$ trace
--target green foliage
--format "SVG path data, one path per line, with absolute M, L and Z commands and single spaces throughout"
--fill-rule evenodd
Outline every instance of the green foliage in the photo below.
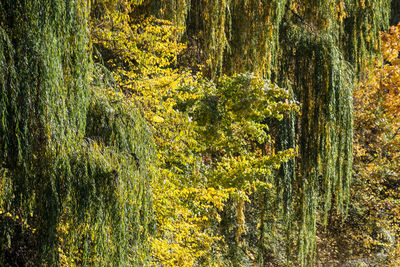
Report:
M 227 246 L 224 251 L 227 263 L 237 265 L 248 264 L 257 262 L 262 263 L 266 245 L 263 239 L 271 238 L 273 233 L 267 228 L 272 225 L 265 211 L 272 208 L 271 204 L 278 193 L 278 188 L 273 186 L 276 175 L 281 165 L 294 157 L 295 153 L 294 148 L 275 152 L 274 140 L 271 136 L 273 130 L 269 127 L 290 114 L 299 110 L 297 103 L 288 101 L 289 93 L 265 80 L 251 74 L 242 74 L 229 77 L 222 77 L 215 84 L 211 82 L 202 83 L 203 93 L 194 109 L 194 118 L 198 124 L 200 133 L 199 140 L 206 146 L 202 154 L 207 167 L 205 174 L 209 183 L 215 186 L 235 189 L 230 199 L 223 211 L 220 229 Z
M 87 27 L 88 8 L 85 1 L 2 1 L 0 15 L 0 74 L 1 102 L 0 153 L 2 169 L 0 204 L 1 222 L 1 244 L 0 263 L 6 265 L 15 263 L 9 262 L 11 253 L 17 253 L 24 245 L 20 240 L 27 239 L 27 244 L 38 242 L 24 257 L 30 261 L 37 260 L 33 265 L 116 265 L 120 266 L 144 264 L 148 262 L 148 237 L 152 227 L 152 206 L 149 192 L 152 158 L 152 137 L 136 106 L 104 83 L 104 73 L 91 65 L 89 52 L 90 48 Z M 16 238 L 18 231 L 22 231 L 21 239 Z M 18 230 L 18 225 L 24 226 Z
M 293 84 L 298 98 L 302 105 L 300 120 L 301 125 L 299 129 L 300 159 L 298 163 L 299 172 L 295 187 L 300 198 L 299 207 L 303 218 L 299 225 L 300 229 L 300 238 L 299 248 L 301 252 L 300 258 L 306 259 L 307 251 L 313 251 L 318 210 L 323 210 L 322 215 L 326 216 L 331 207 L 331 199 L 335 199 L 335 208 L 340 212 L 345 212 L 343 202 L 348 196 L 351 177 L 352 145 L 352 95 L 353 73 L 351 68 L 337 49 L 329 36 L 311 36 L 300 34 L 297 39 L 291 40 L 293 47 L 291 52 L 287 51 L 287 55 L 293 55 L 294 62 L 293 66 L 294 76 Z M 288 33 L 289 36 L 297 36 L 294 28 L 293 33 Z
M 292 141 L 282 139 L 283 147 L 288 143 L 293 146 L 297 141 L 299 145 L 300 158 L 283 174 L 285 182 L 283 184 L 292 182 L 292 193 L 284 193 L 294 199 L 299 198 L 298 206 L 287 210 L 297 219 L 297 223 L 288 225 L 300 231 L 298 243 L 299 259 L 303 265 L 312 264 L 316 230 L 318 225 L 326 223 L 329 210 L 335 211 L 340 214 L 346 214 L 347 206 L 345 202 L 349 196 L 352 162 L 352 146 L 353 124 L 352 91 L 361 66 L 365 66 L 369 56 L 376 52 L 380 42 L 375 43 L 376 37 L 387 22 L 388 10 L 384 2 L 369 3 L 362 7 L 355 6 L 351 3 L 324 1 L 316 1 L 306 6 L 296 2 L 291 3 L 281 35 L 282 59 L 279 65 L 281 86 L 287 84 L 292 87 L 295 95 L 302 106 L 298 122 L 287 121 L 282 130 Z M 383 12 L 372 17 L 366 16 L 362 22 L 360 13 L 371 12 L 370 8 L 378 4 Z M 341 40 L 353 40 L 357 39 L 357 44 L 350 46 Z M 368 38 L 361 33 L 360 29 L 368 28 Z M 285 129 L 294 125 L 295 135 Z M 297 174 L 290 169 L 298 169 Z M 331 205 L 331 199 L 335 200 Z
M 223 77 L 215 84 L 209 82 L 202 84 L 202 96 L 194 109 L 194 118 L 198 125 L 200 134 L 199 138 L 205 147 L 203 155 L 212 167 L 211 172 L 215 174 L 207 175 L 209 181 L 217 186 L 232 187 L 242 190 L 251 183 L 258 180 L 262 180 L 273 174 L 269 168 L 277 168 L 288 158 L 283 154 L 275 154 L 272 147 L 272 142 L 267 121 L 273 118 L 281 120 L 288 111 L 296 109 L 296 104 L 287 102 L 288 93 L 265 80 L 252 75 L 243 74 L 231 77 Z M 289 155 L 290 151 L 285 153 Z
M 393 26 L 388 33 L 381 32 L 382 52 L 382 57 L 375 58 L 373 68 L 365 70 L 359 87 L 354 90 L 354 146 L 353 185 L 350 192 L 352 201 L 349 203 L 348 216 L 344 222 L 334 215 L 329 217 L 330 224 L 324 229 L 320 229 L 319 263 L 323 265 L 328 261 L 340 264 L 350 258 L 368 265 L 395 266 L 399 265 L 399 211 L 398 207 L 399 199 L 398 190 L 399 172 L 399 121 L 398 117 L 399 111 L 399 62 L 398 57 L 400 49 L 399 42 L 400 34 L 400 27 Z

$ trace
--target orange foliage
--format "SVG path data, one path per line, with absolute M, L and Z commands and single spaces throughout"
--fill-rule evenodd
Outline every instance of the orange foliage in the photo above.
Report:
M 360 241 L 358 250 L 363 253 L 373 254 L 380 253 L 385 256 L 381 258 L 391 264 L 399 264 L 400 247 L 399 243 L 400 231 L 399 223 L 400 219 L 400 102 L 400 25 L 391 27 L 389 33 L 382 33 L 382 46 L 383 64 L 379 61 L 371 74 L 368 77 L 354 93 L 355 103 L 355 151 L 354 168 L 355 186 L 353 190 L 353 197 L 358 201 L 355 205 L 361 212 L 367 223 L 354 232 L 354 237 Z

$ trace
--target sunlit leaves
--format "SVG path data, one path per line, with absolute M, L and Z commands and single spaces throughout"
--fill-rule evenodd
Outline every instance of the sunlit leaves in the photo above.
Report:
M 152 239 L 153 247 L 152 253 L 154 262 L 166 265 L 190 265 L 206 260 L 217 262 L 223 249 L 218 248 L 213 260 L 210 253 L 215 242 L 223 242 L 217 227 L 226 200 L 234 195 L 235 202 L 240 203 L 255 191 L 263 192 L 270 189 L 271 185 L 267 180 L 279 167 L 281 163 L 294 156 L 291 150 L 275 153 L 272 140 L 268 133 L 267 119 L 280 119 L 289 111 L 297 108 L 296 103 L 289 103 L 287 92 L 254 75 L 239 75 L 232 78 L 224 77 L 214 83 L 193 75 L 177 65 L 177 56 L 186 47 L 176 39 L 182 29 L 176 27 L 167 21 L 153 18 L 130 17 L 125 9 L 121 11 L 110 11 L 100 21 L 109 26 L 97 27 L 98 22 L 92 24 L 93 40 L 105 63 L 110 69 L 117 84 L 126 97 L 140 103 L 145 117 L 153 132 L 157 147 L 156 160 L 158 167 L 158 175 L 152 185 L 155 213 L 157 220 L 157 235 Z M 244 205 L 237 213 L 237 220 L 244 227 L 245 219 L 243 215 Z M 219 118 L 214 118 L 216 114 L 214 108 L 218 109 Z
M 383 64 L 377 60 L 374 71 L 369 73 L 368 77 L 355 92 L 355 104 L 356 109 L 355 118 L 355 171 L 357 182 L 353 194 L 357 201 L 357 207 L 362 212 L 368 214 L 368 222 L 367 229 L 360 233 L 356 230 L 358 234 L 355 238 L 363 245 L 359 248 L 361 253 L 370 254 L 377 250 L 384 250 L 389 256 L 386 260 L 398 263 L 399 247 L 399 233 L 398 222 L 400 215 L 398 207 L 399 201 L 398 187 L 400 170 L 400 141 L 399 132 L 400 122 L 399 118 L 400 110 L 399 102 L 400 98 L 400 65 L 398 61 L 400 37 L 400 26 L 391 26 L 389 33 L 382 33 L 382 46 Z

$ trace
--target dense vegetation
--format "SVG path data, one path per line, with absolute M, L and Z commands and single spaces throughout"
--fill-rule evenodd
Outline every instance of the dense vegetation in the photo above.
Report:
M 400 254 L 399 225 L 400 107 L 400 26 L 388 28 L 389 22 L 396 23 L 398 1 L 380 0 L 252 0 L 50 0 L 2 0 L 0 7 L 0 264 L 8 266 L 148 266 L 305 266 L 333 264 L 397 265 Z

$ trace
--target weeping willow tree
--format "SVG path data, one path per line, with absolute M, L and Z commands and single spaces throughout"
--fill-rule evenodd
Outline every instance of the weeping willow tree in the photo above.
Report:
M 294 191 L 284 193 L 295 198 L 283 198 L 283 202 L 298 201 L 290 217 L 298 218 L 296 226 L 299 232 L 299 238 L 297 242 L 298 258 L 301 264 L 312 263 L 314 258 L 316 225 L 326 223 L 328 214 L 334 212 L 345 215 L 351 179 L 353 120 L 352 91 L 357 81 L 357 76 L 363 68 L 368 66 L 369 60 L 379 47 L 379 31 L 385 28 L 389 18 L 390 8 L 388 1 L 380 1 L 362 2 L 354 1 L 342 2 L 316 1 L 307 6 L 302 6 L 298 3 L 291 3 L 287 17 L 283 21 L 280 44 L 284 51 L 280 63 L 278 79 L 292 87 L 295 96 L 302 105 L 302 115 L 296 120 L 295 135 L 291 136 L 291 145 L 297 143 L 299 147 L 299 156 L 296 163 L 288 163 L 289 172 L 283 173 L 283 184 L 293 181 Z M 290 122 L 280 126 L 289 129 L 295 122 Z M 284 145 L 288 138 L 282 138 Z
M 301 103 L 301 115 L 292 114 L 279 123 L 276 143 L 278 149 L 298 148 L 298 156 L 283 165 L 274 182 L 273 192 L 264 199 L 271 204 L 263 207 L 269 209 L 270 219 L 264 219 L 265 236 L 276 236 L 261 242 L 261 261 L 268 261 L 276 252 L 263 249 L 270 247 L 267 243 L 285 236 L 287 254 L 297 250 L 297 257 L 288 257 L 289 261 L 299 262 L 303 265 L 312 264 L 314 258 L 316 230 L 318 225 L 324 225 L 332 211 L 345 216 L 351 180 L 353 115 L 352 91 L 362 70 L 367 67 L 372 56 L 378 52 L 380 45 L 379 32 L 385 29 L 390 17 L 390 0 L 314 0 L 305 2 L 296 0 L 186 0 L 177 1 L 163 0 L 159 1 L 144 1 L 141 10 L 166 18 L 185 28 L 183 39 L 188 43 L 187 52 L 193 66 L 200 64 L 208 77 L 215 78 L 223 74 L 248 71 L 260 74 L 292 92 L 292 97 Z M 277 221 L 285 227 L 279 235 L 277 229 L 270 226 Z
M 149 248 L 147 240 L 152 228 L 152 209 L 149 188 L 153 149 L 151 134 L 138 111 L 136 104 L 125 99 L 115 88 L 104 69 L 91 63 L 87 21 L 89 10 L 88 1 L 54 0 L 50 1 L 38 0 L 0 1 L 0 215 L 0 265 L 13 266 L 28 264 L 49 266 L 64 265 L 87 265 L 110 266 L 143 265 L 148 262 Z

